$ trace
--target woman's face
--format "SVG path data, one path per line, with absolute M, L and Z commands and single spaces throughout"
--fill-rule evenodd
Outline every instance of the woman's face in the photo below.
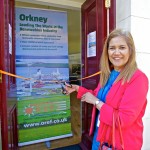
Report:
M 126 64 L 128 60 L 130 55 L 129 48 L 124 38 L 119 36 L 118 37 L 112 38 L 109 43 L 108 52 L 108 56 L 110 61 L 113 65 L 115 70 L 120 71 L 123 69 Z

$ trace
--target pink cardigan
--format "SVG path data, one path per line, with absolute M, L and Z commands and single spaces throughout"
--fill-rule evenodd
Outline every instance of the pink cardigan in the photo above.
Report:
M 111 134 L 112 128 L 112 122 L 113 108 L 118 109 L 118 114 L 120 118 L 124 144 L 125 150 L 141 150 L 142 145 L 143 141 L 143 127 L 142 118 L 145 112 L 147 101 L 148 83 L 148 79 L 144 73 L 139 70 L 137 70 L 134 74 L 129 82 L 122 85 L 120 81 L 114 84 L 108 93 L 106 98 L 106 102 L 102 107 L 100 111 L 100 124 L 98 132 L 97 140 L 100 141 L 102 134 L 101 134 L 103 130 L 107 125 L 106 141 L 110 138 L 109 135 Z M 99 90 L 100 90 L 100 84 L 98 84 L 97 88 L 93 91 L 87 89 L 83 87 L 79 87 L 77 98 L 81 98 L 82 95 L 87 92 L 90 92 L 96 96 L 97 95 Z M 95 120 L 96 118 L 96 107 L 93 106 L 93 107 L 90 130 L 90 135 L 93 133 Z M 116 135 L 115 137 L 117 150 L 120 150 L 121 148 L 120 142 L 120 138 L 118 130 L 116 128 Z

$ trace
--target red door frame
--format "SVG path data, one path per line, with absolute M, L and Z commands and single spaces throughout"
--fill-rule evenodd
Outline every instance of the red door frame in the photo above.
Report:
M 15 89 L 15 79 L 11 77 L 7 76 L 3 74 L 2 77 L 2 81 L 0 84 L 0 105 L 1 129 L 2 149 L 5 150 L 17 150 L 18 148 L 18 143 L 17 124 L 17 110 L 16 97 L 12 96 L 12 91 L 16 90 Z M 15 29 L 14 27 L 15 23 L 15 14 L 14 16 L 15 7 L 14 0 L 1 0 L 0 3 L 0 70 L 7 71 L 5 72 L 15 73 Z M 9 24 L 11 25 L 12 29 L 12 54 L 9 53 Z
M 8 121 L 4 116 L 7 116 L 7 111 L 6 106 L 7 108 L 7 103 L 6 98 L 7 100 L 6 94 L 7 96 L 6 91 L 6 83 L 5 85 L 6 81 L 6 78 L 3 74 L 2 77 L 2 83 L 0 83 L 0 103 L 1 109 L 0 113 L 1 119 L 1 125 L 2 145 L 2 149 L 8 149 L 8 125 L 7 127 Z M 6 39 L 4 37 L 7 35 L 8 36 L 5 29 L 6 28 L 5 26 L 6 20 L 5 16 L 5 12 L 7 8 L 6 7 L 6 0 L 4 3 L 4 0 L 1 0 L 0 3 L 0 16 L 1 20 L 0 25 L 0 50 L 1 48 L 0 53 L 1 51 L 0 56 L 0 68 L 1 70 L 5 70 L 6 69 L 4 63 L 4 57 L 6 54 L 5 50 L 9 47 L 8 46 L 5 42 Z
M 87 0 L 82 6 L 82 65 L 82 75 L 83 77 L 88 76 L 95 73 L 99 71 L 99 63 L 105 38 L 106 38 L 107 34 L 107 11 L 105 7 L 105 0 Z M 91 149 L 92 140 L 92 136 L 88 136 L 90 126 L 91 116 L 92 106 L 86 103 L 83 103 L 82 108 L 82 122 L 83 126 L 82 127 L 82 141 L 80 145 L 82 149 L 87 150 Z M 87 58 L 87 36 L 91 31 L 95 30 L 96 32 L 96 56 L 91 58 Z M 110 24 L 109 29 L 110 31 L 115 28 L 116 22 L 116 1 L 114 0 L 112 1 L 111 2 L 111 7 L 109 11 L 109 16 Z M 82 85 L 87 88 L 94 89 L 99 81 L 99 76 L 96 76 L 89 79 L 85 80 L 82 81 Z M 96 18 L 93 18 L 90 15 L 90 10 L 93 14 L 95 10 L 95 17 L 94 15 L 92 16 Z M 89 26 L 94 22 L 95 22 L 95 26 L 93 28 Z M 88 20 L 93 19 L 91 22 Z

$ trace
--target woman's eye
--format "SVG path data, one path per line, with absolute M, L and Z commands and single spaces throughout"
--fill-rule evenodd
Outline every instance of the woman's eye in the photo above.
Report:
M 109 50 L 114 51 L 112 50 L 116 50 L 112 47 L 110 47 Z
M 124 50 L 126 48 L 124 47 L 120 47 L 121 50 Z

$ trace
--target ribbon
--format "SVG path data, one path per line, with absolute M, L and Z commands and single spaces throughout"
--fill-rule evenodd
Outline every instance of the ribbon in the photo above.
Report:
M 20 76 L 10 73 L 6 72 L 2 70 L 0 70 L 0 73 L 3 74 L 17 78 L 20 78 L 26 80 L 30 80 L 30 78 L 27 78 Z
M 6 72 L 2 70 L 0 70 L 0 73 L 3 74 L 17 78 L 20 78 L 26 80 L 31 80 L 31 78 L 27 78 L 20 76 L 10 73 Z M 74 80 L 70 80 L 73 81 L 82 80 L 95 76 L 100 74 L 102 72 L 100 71 L 99 71 L 95 73 L 86 77 L 80 79 Z M 57 81 L 51 81 L 54 82 L 59 82 Z

